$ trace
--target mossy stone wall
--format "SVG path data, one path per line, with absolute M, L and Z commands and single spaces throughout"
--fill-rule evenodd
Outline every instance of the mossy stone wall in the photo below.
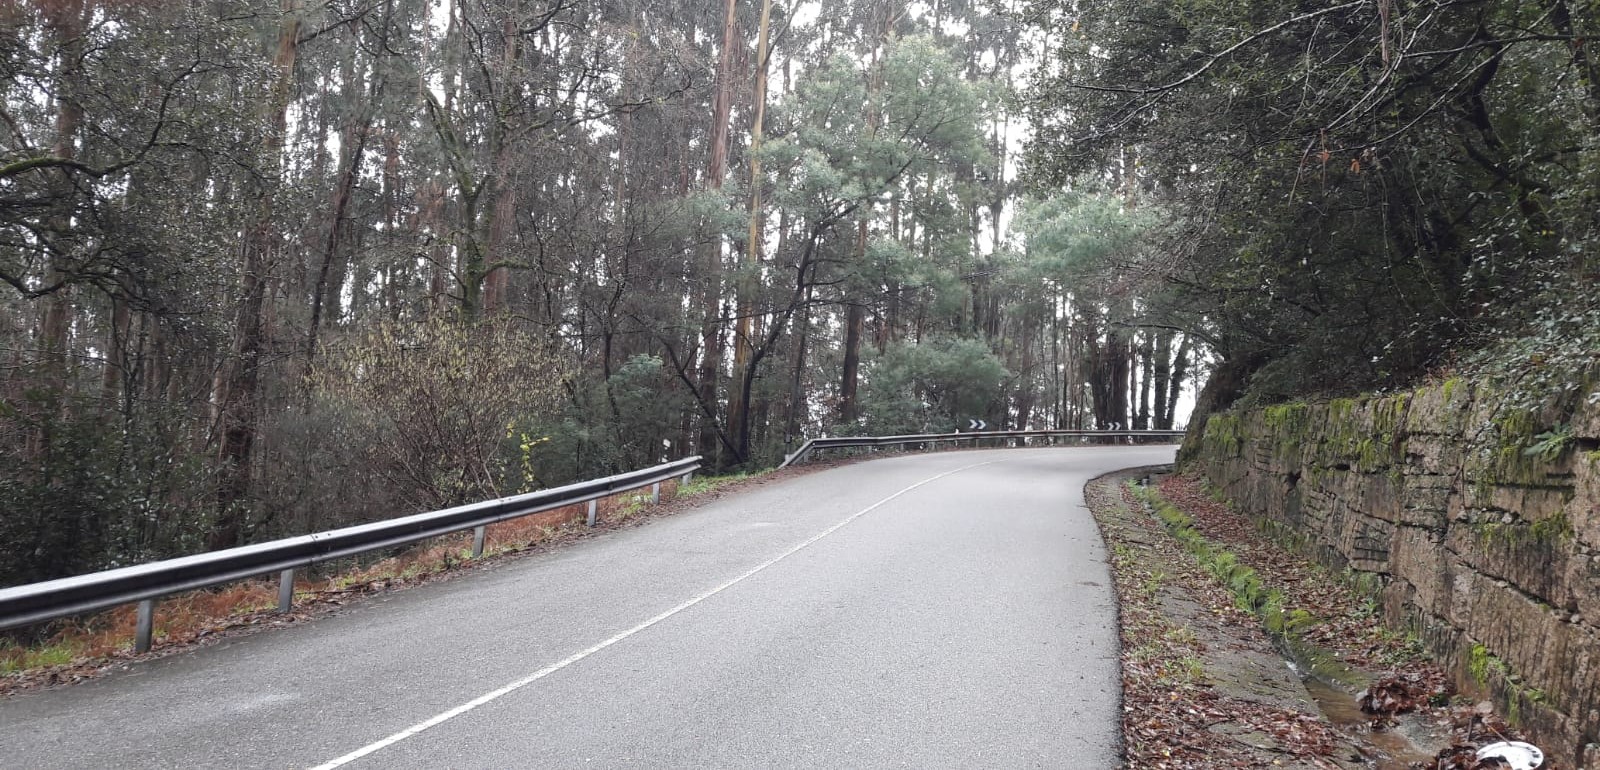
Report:
M 1490 389 L 1454 380 L 1404 394 L 1286 405 L 1215 415 L 1206 423 L 1196 463 L 1222 494 L 1244 511 L 1294 528 L 1328 567 L 1378 576 L 1387 620 L 1417 633 L 1439 660 L 1454 668 L 1464 687 L 1486 691 L 1553 755 L 1574 766 L 1600 768 L 1600 413 L 1600 398 L 1586 396 L 1589 387 L 1534 409 L 1507 407 L 1513 401 Z

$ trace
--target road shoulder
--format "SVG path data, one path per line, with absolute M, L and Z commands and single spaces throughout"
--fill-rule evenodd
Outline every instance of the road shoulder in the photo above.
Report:
M 1123 688 L 1123 758 L 1129 768 L 1202 768 L 1251 767 L 1485 770 L 1499 764 L 1475 757 L 1480 746 L 1520 737 L 1487 701 L 1454 692 L 1449 676 L 1425 656 L 1417 637 L 1382 626 L 1374 591 L 1355 574 L 1335 575 L 1283 543 L 1294 534 L 1246 517 L 1206 494 L 1199 480 L 1167 473 L 1168 468 L 1142 468 L 1110 474 L 1091 481 L 1084 493 L 1107 544 L 1118 594 Z
M 1316 768 L 1360 766 L 1347 760 L 1360 754 L 1320 715 L 1310 696 L 1258 628 L 1235 617 L 1230 603 L 1188 554 L 1150 516 L 1134 506 L 1122 493 L 1126 482 L 1146 476 L 1143 470 L 1104 476 L 1089 483 L 1084 494 L 1106 540 L 1118 595 L 1123 677 L 1122 725 L 1124 758 L 1131 768 L 1267 767 Z

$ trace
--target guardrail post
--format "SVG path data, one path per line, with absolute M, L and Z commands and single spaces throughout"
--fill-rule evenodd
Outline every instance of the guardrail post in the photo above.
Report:
M 597 500 L 588 500 L 587 517 L 587 526 L 592 527 L 595 525 L 597 516 Z
M 485 547 L 486 540 L 487 524 L 474 528 L 474 538 L 472 552 L 472 558 L 476 559 L 481 557 Z
M 280 572 L 277 613 L 287 613 L 292 609 L 293 593 L 295 570 L 291 568 Z
M 693 479 L 694 473 L 691 471 L 683 476 L 680 481 L 680 490 L 691 483 Z
M 149 651 L 152 647 L 153 635 L 153 619 L 155 603 L 155 599 L 144 599 L 139 602 L 138 609 L 135 643 L 135 652 L 141 654 Z
M 661 489 L 661 482 L 656 482 L 652 484 L 652 505 L 660 505 Z

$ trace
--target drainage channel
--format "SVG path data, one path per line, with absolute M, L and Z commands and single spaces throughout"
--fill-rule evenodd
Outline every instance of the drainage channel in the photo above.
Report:
M 1417 746 L 1407 734 L 1408 720 L 1403 719 L 1396 728 L 1375 730 L 1370 727 L 1370 716 L 1360 710 L 1355 696 L 1314 676 L 1304 676 L 1302 681 L 1308 693 L 1326 718 L 1342 731 L 1359 736 L 1376 751 L 1376 755 L 1367 757 L 1367 765 L 1375 770 L 1406 770 L 1416 762 L 1431 763 L 1436 756 Z
M 1272 634 L 1274 645 L 1291 671 L 1299 677 L 1302 684 L 1325 718 L 1337 728 L 1362 740 L 1374 753 L 1365 757 L 1367 767 L 1377 770 L 1408 770 L 1414 762 L 1426 765 L 1435 761 L 1438 746 L 1431 750 L 1426 747 L 1440 742 L 1440 737 L 1431 733 L 1415 715 L 1400 715 L 1394 725 L 1379 729 L 1372 728 L 1372 716 L 1362 711 L 1355 693 L 1363 691 L 1371 684 L 1372 676 L 1330 655 L 1325 651 L 1288 636 Z
M 1416 716 L 1401 715 L 1393 727 L 1376 729 L 1371 726 L 1372 717 L 1361 710 L 1355 691 L 1363 691 L 1370 682 L 1370 676 L 1317 650 L 1275 634 L 1274 644 L 1290 670 L 1299 677 L 1308 694 L 1328 721 L 1342 731 L 1361 739 L 1373 752 L 1365 757 L 1366 766 L 1375 770 L 1407 770 L 1414 763 L 1433 763 L 1437 753 L 1424 747 L 1440 742 L 1440 736 L 1433 735 Z

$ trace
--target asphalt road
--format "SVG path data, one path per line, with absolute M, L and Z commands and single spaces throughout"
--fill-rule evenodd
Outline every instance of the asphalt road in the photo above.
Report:
M 1117 468 L 1171 462 L 1171 447 L 971 451 L 905 456 L 850 465 L 765 485 L 681 514 L 457 579 L 384 596 L 332 617 L 160 660 L 82 686 L 0 700 L 0 768 L 220 767 L 485 768 L 542 767 L 1107 767 L 1115 761 L 1119 704 L 1114 606 L 1103 546 L 1081 496 L 1087 479 Z

